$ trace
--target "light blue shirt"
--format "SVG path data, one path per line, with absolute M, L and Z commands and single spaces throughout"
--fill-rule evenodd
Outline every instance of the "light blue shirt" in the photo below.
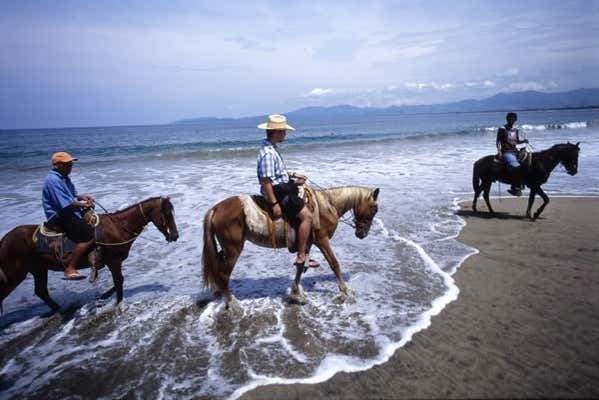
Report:
M 289 178 L 284 161 L 283 160 L 275 145 L 266 139 L 262 140 L 262 146 L 257 158 L 257 175 L 259 183 L 261 184 L 263 178 L 270 178 L 272 185 L 275 185 L 288 182 Z
M 42 204 L 48 222 L 51 221 L 55 218 L 67 207 L 73 202 L 77 200 L 77 192 L 74 185 L 68 176 L 64 176 L 59 172 L 55 170 L 51 170 L 45 178 L 42 193 Z M 80 210 L 77 208 L 72 210 L 77 217 L 81 218 Z

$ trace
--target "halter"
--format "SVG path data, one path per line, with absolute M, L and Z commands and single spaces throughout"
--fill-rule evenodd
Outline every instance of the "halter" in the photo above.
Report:
M 148 221 L 144 213 L 143 208 L 140 202 L 138 205 L 138 207 L 143 218 L 144 219 L 144 223 L 147 224 L 148 224 Z M 161 201 L 162 203 L 162 198 Z

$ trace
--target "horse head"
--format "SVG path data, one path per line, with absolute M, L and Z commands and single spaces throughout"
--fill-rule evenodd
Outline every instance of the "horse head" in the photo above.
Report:
M 168 196 L 159 198 L 160 204 L 158 207 L 153 207 L 151 212 L 149 218 L 156 227 L 164 236 L 167 242 L 177 241 L 179 236 L 174 216 L 174 208 Z
M 353 211 L 354 213 L 355 235 L 360 239 L 364 238 L 368 235 L 372 222 L 372 221 L 378 210 L 378 203 L 377 201 L 379 193 L 379 187 L 370 192 L 367 196 L 361 198 L 356 204 Z
M 578 158 L 580 149 L 579 144 L 580 142 L 574 144 L 567 142 L 569 143 L 559 145 L 557 146 L 558 154 L 560 161 L 564 166 L 568 174 L 572 175 L 576 175 L 577 171 L 578 163 Z

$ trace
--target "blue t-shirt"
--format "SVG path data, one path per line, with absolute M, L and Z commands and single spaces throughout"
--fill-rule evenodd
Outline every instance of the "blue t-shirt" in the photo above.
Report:
M 55 218 L 66 208 L 73 202 L 77 200 L 77 192 L 74 185 L 68 176 L 63 176 L 59 171 L 51 170 L 46 177 L 44 181 L 42 196 L 42 202 L 47 221 L 51 221 Z M 80 209 L 71 207 L 72 212 L 78 217 L 81 218 Z

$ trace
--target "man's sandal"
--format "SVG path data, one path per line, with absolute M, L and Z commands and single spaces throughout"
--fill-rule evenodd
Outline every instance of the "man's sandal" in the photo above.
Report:
M 77 272 L 78 273 L 71 273 L 67 275 L 66 275 L 61 279 L 66 280 L 70 280 L 74 281 L 81 280 L 85 279 L 86 277 Z

